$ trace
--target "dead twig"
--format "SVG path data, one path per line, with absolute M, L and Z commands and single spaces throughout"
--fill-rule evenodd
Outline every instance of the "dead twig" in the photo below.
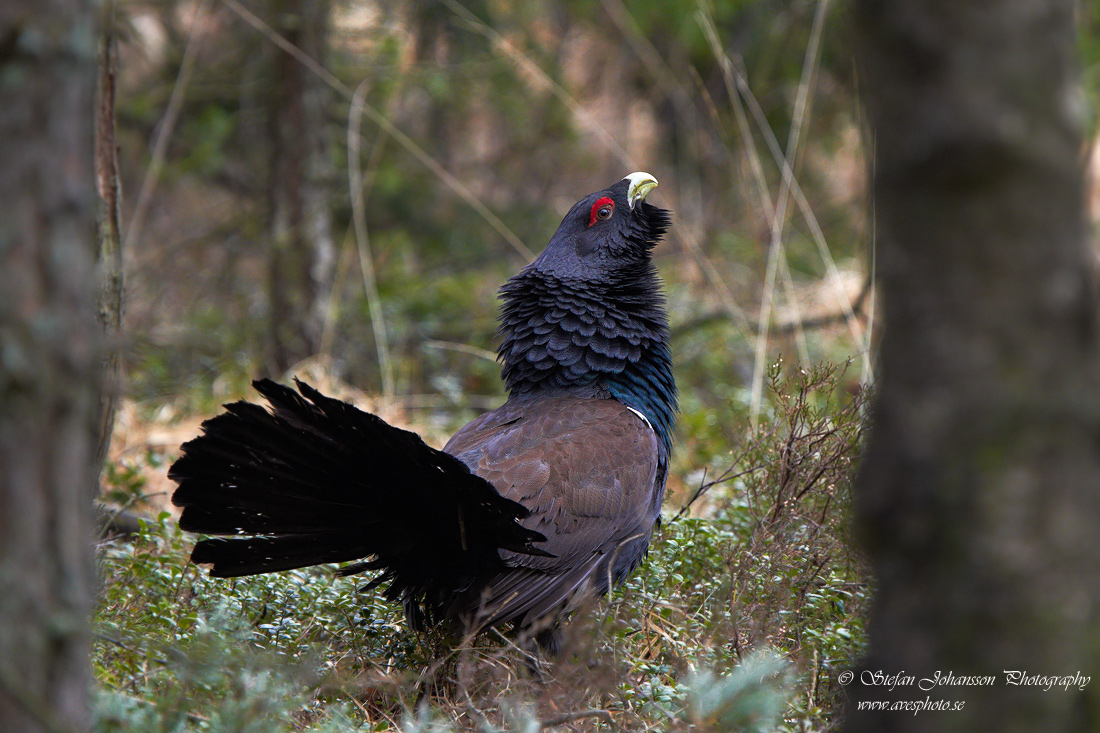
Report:
M 602 709 L 591 709 L 589 710 L 579 711 L 568 713 L 540 722 L 540 730 L 544 730 L 554 726 L 561 725 L 583 719 L 590 718 L 599 718 L 608 723 L 613 723 L 613 718 L 610 711 Z
M 860 291 L 848 308 L 810 318 L 803 319 L 799 322 L 786 322 L 770 325 L 769 332 L 773 334 L 785 334 L 793 332 L 797 329 L 808 330 L 824 328 L 850 320 L 850 313 L 863 315 L 863 308 L 872 289 L 872 277 L 866 276 Z M 704 314 L 679 324 L 671 330 L 671 338 L 677 339 L 708 326 L 726 321 L 729 317 L 725 309 Z M 750 322 L 748 327 L 752 335 L 758 333 L 758 325 Z

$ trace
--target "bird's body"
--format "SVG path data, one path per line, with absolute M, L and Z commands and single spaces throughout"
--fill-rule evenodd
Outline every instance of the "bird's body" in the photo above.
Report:
M 446 615 L 479 614 L 478 625 L 513 621 L 526 628 L 549 616 L 564 601 L 590 589 L 603 594 L 609 587 L 608 571 L 616 583 L 634 568 L 645 552 L 655 519 L 652 506 L 658 469 L 656 436 L 644 419 L 617 401 L 559 396 L 542 401 L 514 400 L 466 426 L 444 447 L 505 496 L 532 512 L 521 524 L 547 537 L 536 545 L 552 557 L 502 550 L 507 569 L 457 601 Z
M 266 380 L 255 383 L 273 410 L 242 402 L 227 406 L 227 412 L 203 424 L 204 435 L 188 443 L 169 475 L 180 484 L 172 500 L 184 509 L 180 527 L 199 533 L 246 536 L 202 540 L 193 553 L 195 563 L 212 563 L 214 575 L 245 575 L 329 562 L 358 561 L 340 572 L 383 571 L 374 583 L 388 583 L 387 596 L 402 601 L 413 626 L 455 621 L 470 630 L 511 622 L 552 648 L 554 627 L 580 598 L 605 592 L 632 571 L 645 555 L 663 497 L 676 401 L 667 342 L 667 317 L 649 252 L 667 229 L 668 213 L 642 201 L 657 181 L 639 172 L 579 202 L 568 213 L 544 252 L 502 288 L 501 357 L 509 398 L 505 404 L 465 425 L 440 452 L 373 416 L 298 383 L 300 393 Z

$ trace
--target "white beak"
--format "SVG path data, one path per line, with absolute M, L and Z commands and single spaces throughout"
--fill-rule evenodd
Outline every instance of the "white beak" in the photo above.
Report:
M 629 181 L 627 193 L 628 204 L 631 210 L 635 207 L 636 203 L 644 199 L 649 192 L 658 186 L 657 180 L 650 174 L 643 172 L 634 172 L 624 178 Z

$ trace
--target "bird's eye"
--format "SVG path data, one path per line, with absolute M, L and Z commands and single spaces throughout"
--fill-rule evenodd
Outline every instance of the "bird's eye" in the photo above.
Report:
M 603 197 L 594 203 L 590 215 L 590 220 L 588 226 L 592 226 L 597 221 L 604 221 L 610 219 L 613 213 L 614 207 L 614 203 L 609 197 Z

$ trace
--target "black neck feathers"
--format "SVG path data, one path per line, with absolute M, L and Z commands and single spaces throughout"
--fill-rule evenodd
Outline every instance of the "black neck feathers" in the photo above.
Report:
M 571 392 L 590 397 L 614 398 L 643 414 L 660 437 L 666 451 L 670 448 L 672 424 L 678 404 L 668 345 L 668 320 L 656 271 L 647 258 L 620 271 L 611 283 L 559 277 L 529 265 L 500 289 L 503 302 L 499 332 L 503 339 L 498 353 L 503 365 L 502 375 L 512 397 L 524 397 L 553 392 Z

